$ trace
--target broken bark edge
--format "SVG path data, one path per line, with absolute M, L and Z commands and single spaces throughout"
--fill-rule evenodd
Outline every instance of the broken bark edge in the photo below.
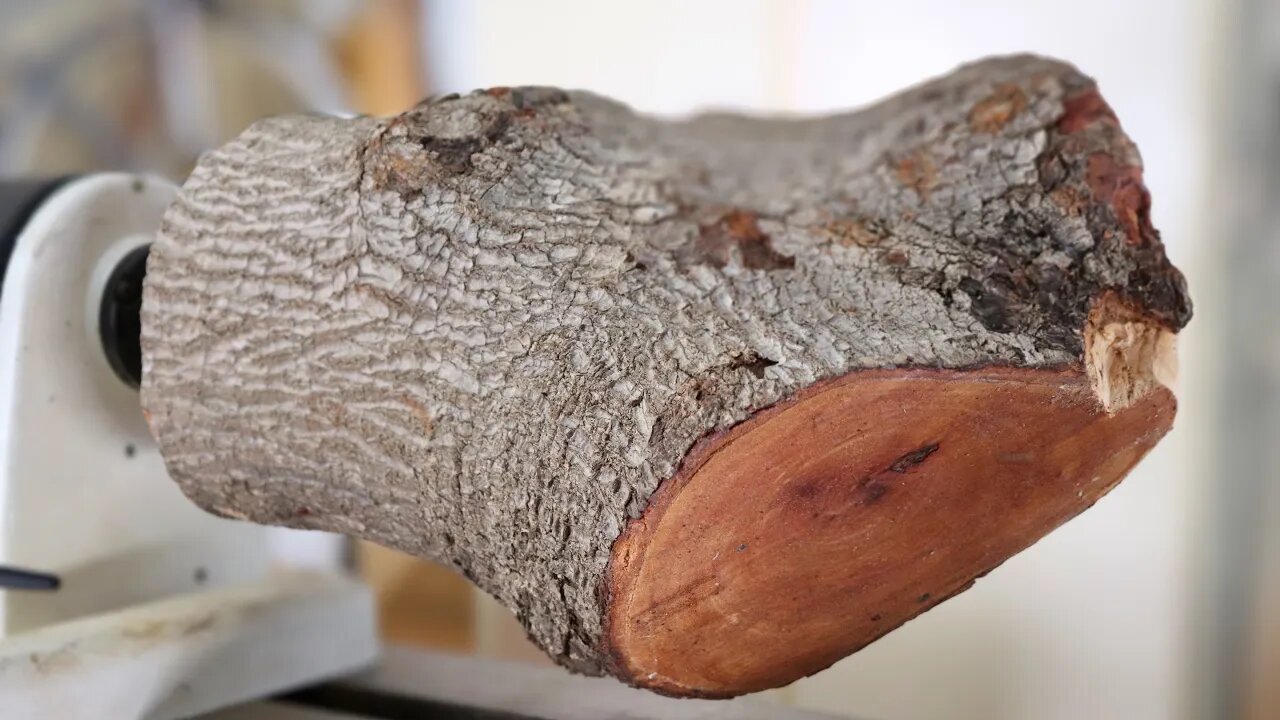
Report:
M 642 516 L 632 519 L 613 546 L 605 586 L 605 640 L 614 675 L 631 684 L 673 696 L 723 698 L 784 685 L 828 667 L 954 594 L 1106 495 L 1171 427 L 1177 403 L 1169 390 L 1156 384 L 1121 408 L 1105 411 L 1083 369 L 985 367 L 959 370 L 903 369 L 858 371 L 817 384 L 735 426 L 705 437 L 688 453 L 679 471 L 659 487 Z M 650 551 L 663 567 L 646 564 Z
M 1133 404 L 1159 386 L 1173 388 L 1177 378 L 1176 332 L 1127 303 L 1114 293 L 1106 293 L 1093 304 L 1084 331 L 1085 365 L 1092 389 L 1099 402 L 1108 413 L 1117 412 Z

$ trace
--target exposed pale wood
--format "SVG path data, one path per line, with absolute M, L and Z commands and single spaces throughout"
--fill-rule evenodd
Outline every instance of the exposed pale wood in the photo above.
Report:
M 533 640 L 561 664 L 676 693 L 729 695 L 809 673 L 877 635 L 867 618 L 880 611 L 886 630 L 931 603 L 901 593 L 943 597 L 1093 502 L 1169 424 L 1173 400 L 1163 387 L 1174 335 L 1191 316 L 1182 276 L 1168 262 L 1150 218 L 1137 151 L 1089 79 L 1067 65 L 1026 56 L 979 62 L 854 114 L 788 121 L 716 115 L 665 123 L 587 93 L 521 87 L 432 99 L 391 120 L 293 117 L 265 121 L 206 156 L 168 214 L 152 251 L 143 305 L 144 403 L 170 473 L 196 503 L 218 514 L 269 523 L 343 531 L 453 565 L 515 612 Z M 849 528 L 814 519 L 777 530 L 792 539 L 787 564 L 813 568 L 829 557 L 822 548 L 893 547 L 905 552 L 940 532 L 949 561 L 926 573 L 908 564 L 861 599 L 823 600 L 829 577 L 796 586 L 792 611 L 840 628 L 827 643 L 801 632 L 807 647 L 719 637 L 715 624 L 695 622 L 713 600 L 646 637 L 623 633 L 683 572 L 673 553 L 712 557 L 725 538 L 680 534 L 663 513 L 688 515 L 707 528 L 746 528 L 732 513 L 731 487 L 685 482 L 676 471 L 732 427 L 766 427 L 795 452 L 760 464 L 736 442 L 713 478 L 751 470 L 760 484 L 743 506 L 790 488 L 811 458 L 800 449 L 825 436 L 850 452 L 823 482 L 861 482 L 864 472 L 921 453 L 924 496 L 887 489 Z M 978 491 L 978 476 L 962 458 L 1020 456 L 1040 429 L 1063 434 L 1026 468 L 1022 480 L 1040 489 L 997 520 L 1026 522 L 1017 528 L 980 515 L 985 506 L 949 496 L 941 476 Z M 855 416 L 805 434 L 778 418 L 826 416 L 839 395 L 813 389 L 930 388 L 848 408 Z M 781 575 L 747 564 L 759 586 L 735 574 L 736 598 L 775 592 Z M 893 522 L 892 509 L 949 508 L 964 522 L 939 529 L 928 513 Z M 770 626 L 771 599 L 739 618 L 744 627 Z M 1013 474 L 992 471 L 996 496 L 1017 497 Z M 690 488 L 725 492 L 698 517 Z M 946 449 L 915 432 L 948 428 Z M 696 648 L 729 642 L 727 652 L 703 658 Z M 863 578 L 875 551 L 846 568 Z M 733 659 L 745 647 L 755 654 L 748 665 Z M 628 558 L 645 557 L 628 580 Z M 982 423 L 1005 427 L 986 439 Z

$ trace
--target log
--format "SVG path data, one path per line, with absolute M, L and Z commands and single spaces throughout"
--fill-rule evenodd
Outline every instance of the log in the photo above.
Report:
M 265 120 L 199 161 L 151 248 L 142 313 L 143 405 L 171 476 L 199 506 L 225 517 L 351 534 L 451 565 L 512 609 L 537 645 L 562 665 L 675 695 L 723 697 L 779 686 L 822 669 L 958 592 L 1105 495 L 1172 425 L 1174 338 L 1192 314 L 1184 283 L 1151 224 L 1138 153 L 1091 80 L 1062 62 L 1023 55 L 979 61 L 857 112 L 804 120 L 711 115 L 676 121 L 648 118 L 597 95 L 544 88 L 501 88 L 433 98 L 392 119 L 295 116 Z

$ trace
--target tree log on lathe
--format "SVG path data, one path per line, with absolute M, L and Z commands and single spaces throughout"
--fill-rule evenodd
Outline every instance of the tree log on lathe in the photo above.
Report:
M 199 162 L 153 244 L 144 293 L 142 402 L 172 477 L 199 506 L 225 517 L 346 533 L 452 565 L 513 610 L 535 643 L 564 666 L 676 695 L 722 697 L 779 686 L 822 669 L 958 592 L 1090 505 L 1115 486 L 1172 425 L 1174 338 L 1192 314 L 1182 275 L 1169 263 L 1151 221 L 1138 152 L 1091 80 L 1066 64 L 1025 55 L 980 61 L 857 112 L 802 120 L 715 115 L 659 121 L 590 93 L 507 87 L 431 99 L 392 119 L 290 116 L 262 121 Z

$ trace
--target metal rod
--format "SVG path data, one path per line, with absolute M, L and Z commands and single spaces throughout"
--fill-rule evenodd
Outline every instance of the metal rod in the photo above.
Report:
M 56 575 L 6 566 L 0 566 L 0 589 L 53 591 L 60 587 L 60 578 Z

